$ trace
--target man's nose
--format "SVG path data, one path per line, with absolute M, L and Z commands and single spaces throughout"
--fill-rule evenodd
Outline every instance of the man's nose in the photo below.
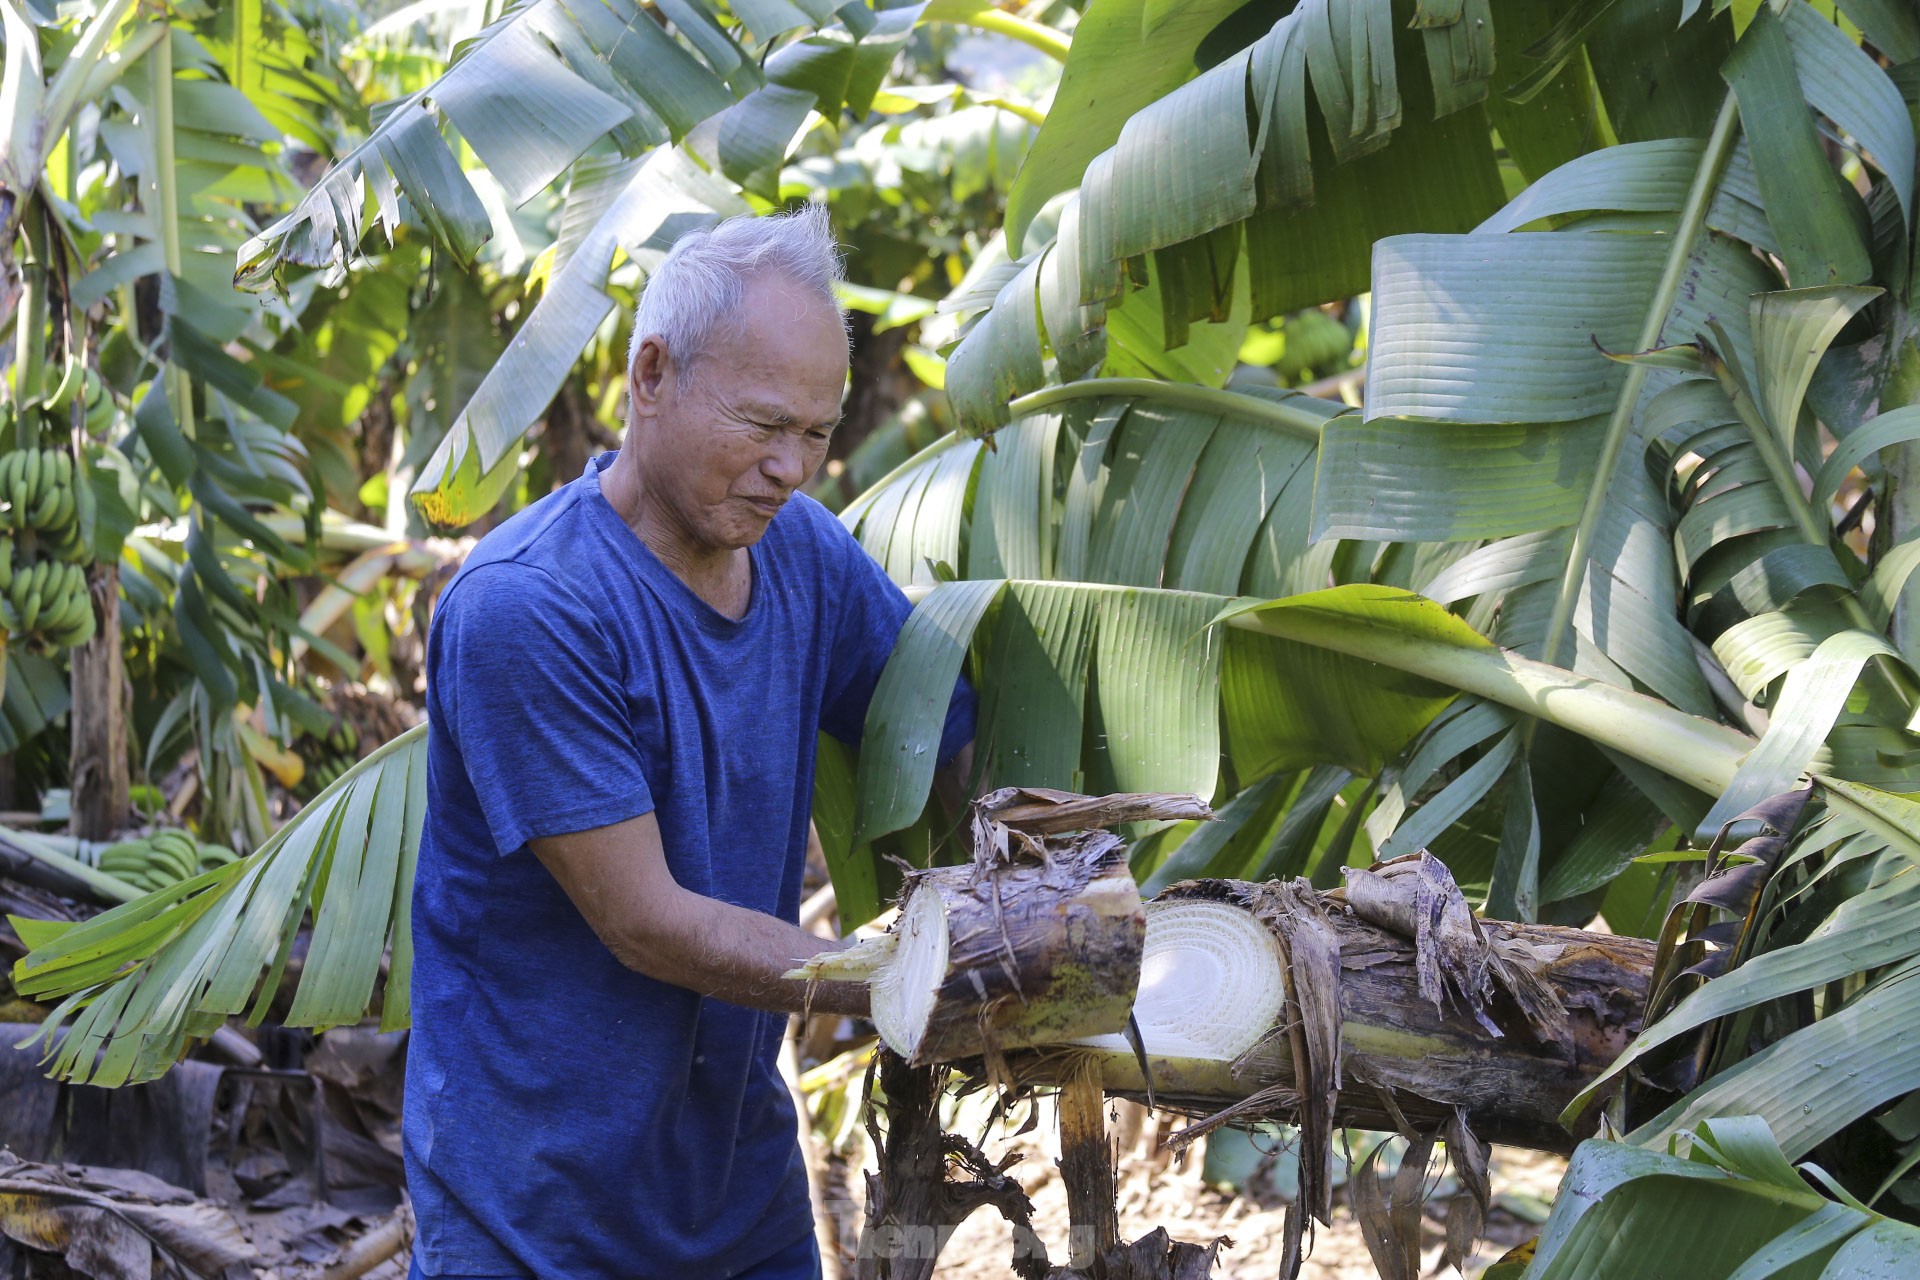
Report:
M 783 433 L 763 460 L 762 473 L 788 490 L 798 489 L 807 479 L 807 467 L 804 449 L 800 441 L 789 435 Z

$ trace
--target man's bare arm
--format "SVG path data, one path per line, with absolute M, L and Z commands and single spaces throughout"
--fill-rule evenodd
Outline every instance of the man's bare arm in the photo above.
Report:
M 815 936 L 770 915 L 718 901 L 680 887 L 667 866 L 657 820 L 652 813 L 609 826 L 531 842 L 534 853 L 550 871 L 602 941 L 622 964 L 650 977 L 750 1008 L 789 1013 L 801 1011 L 806 984 L 779 976 L 809 956 L 845 945 Z M 864 985 L 838 982 L 817 985 L 812 1006 L 815 1011 L 867 1015 L 867 993 Z

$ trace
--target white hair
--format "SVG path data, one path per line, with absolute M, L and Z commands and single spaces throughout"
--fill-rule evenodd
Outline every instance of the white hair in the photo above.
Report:
M 824 205 L 808 204 L 789 212 L 764 216 L 741 215 L 681 236 L 648 280 L 637 306 L 629 351 L 629 371 L 646 337 L 659 336 L 675 364 L 677 386 L 684 391 L 690 383 L 693 367 L 722 325 L 734 323 L 744 302 L 746 281 L 760 272 L 777 275 L 819 295 L 846 322 L 833 286 L 844 279 L 844 269 Z

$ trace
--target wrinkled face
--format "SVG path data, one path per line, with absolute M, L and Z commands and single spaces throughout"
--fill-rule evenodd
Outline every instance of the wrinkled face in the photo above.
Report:
M 762 276 L 747 282 L 742 317 L 716 334 L 695 360 L 690 385 L 679 387 L 674 353 L 663 351 L 657 339 L 646 339 L 628 375 L 633 414 L 627 447 L 637 448 L 649 502 L 691 555 L 710 555 L 757 543 L 788 497 L 811 477 L 825 457 L 832 430 L 839 419 L 849 354 L 843 324 L 832 306 L 780 277 Z

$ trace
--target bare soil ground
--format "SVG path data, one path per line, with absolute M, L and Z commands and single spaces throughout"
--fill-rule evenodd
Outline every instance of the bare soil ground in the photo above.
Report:
M 1243 1192 L 1207 1184 L 1198 1145 L 1179 1158 L 1153 1148 L 1179 1122 L 1146 1120 L 1122 1102 L 1109 1126 L 1124 1149 L 1118 1168 L 1121 1237 L 1132 1240 L 1162 1226 L 1176 1239 L 1205 1243 L 1224 1235 L 1234 1242 L 1220 1253 L 1214 1280 L 1274 1280 L 1280 1264 L 1286 1199 L 1271 1189 Z M 1482 1242 L 1466 1270 L 1472 1278 L 1510 1248 L 1533 1236 L 1566 1166 L 1560 1157 L 1512 1148 L 1494 1148 L 1490 1169 L 1495 1201 Z M 1050 1109 L 1043 1105 L 1038 1126 L 1024 1135 L 1005 1137 L 997 1129 L 982 1146 L 993 1157 L 1017 1149 L 1023 1157 L 1012 1169 L 1035 1204 L 1034 1226 L 1055 1264 L 1067 1262 L 1069 1229 L 1064 1189 L 1054 1164 L 1058 1151 Z M 968 1220 L 942 1250 L 935 1280 L 1005 1280 L 1010 1275 L 1008 1227 L 993 1210 L 982 1210 Z M 1333 1224 L 1318 1230 L 1303 1275 L 1310 1280 L 1373 1280 L 1378 1275 L 1342 1192 L 1336 1191 Z M 1445 1232 L 1445 1194 L 1432 1200 L 1423 1222 L 1423 1272 L 1438 1269 Z M 847 1247 L 857 1239 L 856 1189 L 835 1207 Z M 974 1138 L 981 1130 L 965 1125 L 963 1114 L 952 1128 Z M 834 1158 L 835 1172 L 845 1179 L 847 1162 Z

